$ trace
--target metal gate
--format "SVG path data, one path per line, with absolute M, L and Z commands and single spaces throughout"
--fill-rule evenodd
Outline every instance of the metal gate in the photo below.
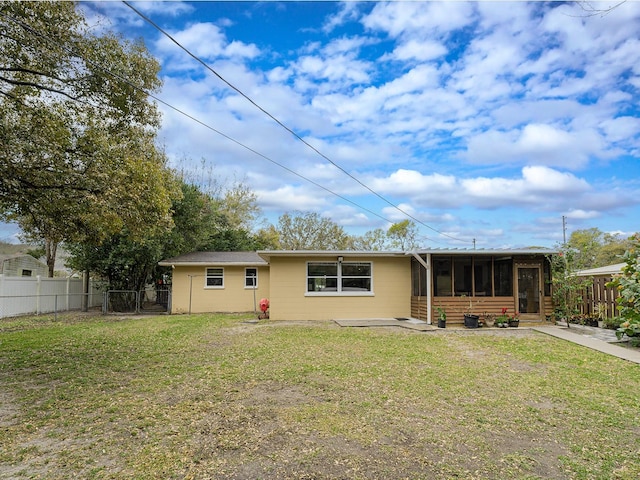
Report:
M 171 291 L 165 287 L 161 288 L 155 288 L 151 287 L 140 291 L 126 290 L 109 290 L 104 293 L 103 314 L 113 313 L 124 314 L 138 314 L 142 313 L 153 314 L 165 313 L 170 311 L 171 297 Z
M 171 290 L 165 287 L 163 288 L 148 288 L 139 292 L 139 305 L 138 307 L 139 313 L 165 313 L 170 311 Z

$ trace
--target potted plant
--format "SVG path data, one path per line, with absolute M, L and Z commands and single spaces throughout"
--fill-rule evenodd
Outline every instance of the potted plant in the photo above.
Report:
M 437 307 L 438 315 L 438 328 L 446 328 L 446 319 L 447 315 L 445 310 L 441 307 Z
M 495 326 L 499 328 L 505 328 L 509 326 L 509 315 L 507 314 L 508 308 L 504 307 L 503 307 L 500 315 L 496 316 L 494 323 Z
M 473 303 L 470 299 L 468 308 L 464 311 L 464 326 L 467 328 L 478 328 L 479 324 L 479 315 L 471 313 L 473 310 Z
M 604 303 L 598 303 L 596 309 L 598 325 L 597 326 L 602 329 L 604 325 L 607 320 L 608 316 L 608 309 L 606 304 Z
M 483 316 L 483 322 L 484 326 L 490 326 L 495 325 L 496 321 L 495 323 L 496 316 L 495 314 L 491 314 L 487 312 L 484 312 Z
M 497 316 L 493 325 L 499 328 L 514 327 L 519 327 L 519 313 L 517 312 L 512 315 L 508 315 L 508 308 L 504 306 L 501 310 L 501 314 Z

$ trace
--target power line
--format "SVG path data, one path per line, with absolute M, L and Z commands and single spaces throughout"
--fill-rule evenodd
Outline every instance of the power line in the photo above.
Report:
M 84 61 L 141 92 L 170 109 L 180 114 L 217 134 L 254 154 L 270 162 L 288 172 L 352 205 L 388 223 L 394 223 L 393 221 L 355 202 L 310 179 L 260 152 L 250 147 L 230 136 L 218 130 L 210 125 L 162 99 L 118 74 L 111 71 L 107 68 L 89 59 L 84 58 L 82 55 L 70 49 L 47 36 L 37 31 L 30 26 L 11 16 L 1 13 L 0 14 L 19 25 L 30 33 L 58 46 L 68 53 L 83 58 Z
M 169 39 L 192 58 L 212 73 L 230 88 L 236 92 L 254 106 L 305 145 L 336 168 L 381 200 L 400 212 L 417 223 L 441 235 L 457 241 L 467 242 L 452 236 L 438 230 L 423 222 L 401 208 L 374 190 L 320 151 L 315 147 L 305 140 L 298 134 L 261 106 L 237 87 L 227 80 L 214 69 L 196 55 L 186 48 L 161 27 L 147 16 L 135 8 L 128 1 L 124 0 L 122 2 L 139 16 Z

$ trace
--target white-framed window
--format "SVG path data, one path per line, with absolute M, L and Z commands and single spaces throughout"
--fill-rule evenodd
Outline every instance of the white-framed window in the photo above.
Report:
M 372 266 L 371 262 L 307 262 L 307 294 L 360 295 L 369 295 L 373 293 L 372 284 Z
M 257 288 L 258 284 L 258 273 L 257 268 L 251 267 L 245 269 L 245 288 Z
M 224 288 L 224 269 L 221 267 L 210 267 L 206 269 L 206 275 L 205 288 Z

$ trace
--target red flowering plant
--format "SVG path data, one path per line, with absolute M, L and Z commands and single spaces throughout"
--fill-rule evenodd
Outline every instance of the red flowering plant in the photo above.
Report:
M 496 326 L 501 327 L 503 327 L 507 325 L 509 320 L 508 309 L 507 307 L 503 307 L 501 310 L 501 314 L 496 317 L 495 322 Z
M 496 316 L 495 322 L 494 322 L 496 326 L 501 327 L 507 326 L 509 322 L 519 321 L 519 313 L 515 312 L 512 316 L 508 314 L 508 307 L 502 307 L 500 315 Z

